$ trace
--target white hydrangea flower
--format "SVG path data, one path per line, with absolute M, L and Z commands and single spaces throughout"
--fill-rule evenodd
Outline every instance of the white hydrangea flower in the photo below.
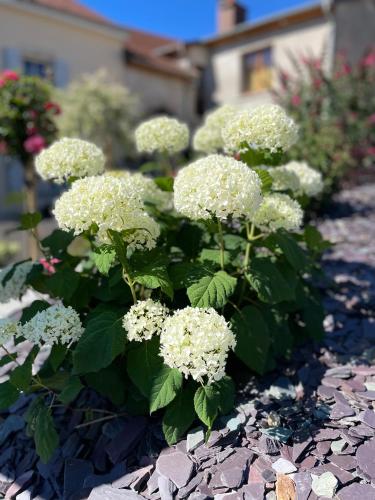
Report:
M 160 211 L 172 209 L 173 204 L 172 193 L 161 190 L 155 183 L 153 179 L 138 172 L 133 173 L 125 170 L 113 170 L 105 173 L 104 175 L 112 176 L 124 180 L 125 182 L 132 183 L 135 190 L 139 195 L 143 202 L 154 204 Z
M 55 208 L 53 212 L 60 228 L 66 231 L 73 230 L 76 235 L 88 230 L 94 225 L 98 228 L 97 238 L 100 243 L 110 243 L 107 231 L 110 229 L 119 232 L 129 229 L 139 229 L 133 233 L 128 234 L 125 238 L 131 249 L 151 249 L 155 247 L 160 231 L 159 225 L 145 212 L 143 203 L 133 184 L 114 177 L 105 176 L 89 177 L 75 181 L 70 189 L 66 192 L 56 201 Z
M 152 153 L 157 152 L 173 154 L 180 152 L 187 148 L 189 141 L 189 130 L 187 125 L 173 118 L 166 116 L 160 116 L 146 121 L 140 124 L 135 131 L 135 138 L 136 146 L 139 152 Z
M 66 307 L 61 304 L 55 304 L 47 309 L 39 312 L 29 321 L 20 327 L 20 335 L 32 343 L 40 346 L 44 344 L 49 345 L 58 344 L 68 344 L 77 341 L 81 336 L 84 330 L 78 314 L 71 306 Z
M 297 195 L 305 194 L 308 196 L 316 196 L 322 192 L 324 186 L 321 172 L 318 171 L 312 168 L 305 162 L 292 161 L 284 166 L 285 170 L 292 173 L 298 177 L 299 184 L 297 189 L 295 190 Z
M 273 181 L 272 186 L 272 190 L 277 191 L 284 191 L 289 190 L 293 192 L 299 191 L 300 184 L 298 175 L 292 170 L 288 169 L 286 165 L 275 167 L 267 170 L 271 176 Z
M 199 308 L 187 307 L 183 310 L 178 310 L 171 316 L 166 319 L 161 334 L 161 345 L 160 352 L 166 364 L 172 368 L 177 368 L 186 378 L 190 375 L 195 380 L 203 382 L 206 377 L 208 384 L 221 379 L 225 374 L 225 368 L 229 350 L 235 348 L 236 344 L 235 337 L 224 317 L 220 315 L 212 308 Z
M 197 151 L 204 152 L 208 154 L 217 152 L 223 149 L 222 130 L 230 120 L 234 117 L 237 112 L 236 108 L 230 105 L 223 105 L 212 112 L 208 113 L 205 119 L 203 126 L 197 129 L 193 138 L 193 148 Z
M 158 302 L 151 299 L 148 299 L 143 301 L 139 301 L 129 309 L 128 313 L 123 317 L 123 327 L 127 332 L 127 336 L 130 341 L 137 341 L 150 340 L 155 335 L 159 335 L 169 311 L 167 307 Z
M 25 281 L 34 264 L 30 261 L 28 261 L 14 266 L 10 265 L 4 268 L 0 272 L 0 303 L 6 303 L 13 299 L 17 299 L 26 292 L 26 288 Z M 8 276 L 12 272 L 11 276 L 8 280 Z
M 43 151 L 36 157 L 35 164 L 36 170 L 44 180 L 52 180 L 56 183 L 60 184 L 72 177 L 79 177 L 94 176 L 100 174 L 104 171 L 105 163 L 105 158 L 102 150 L 92 143 L 76 138 L 62 138 Z
M 0 346 L 1 346 L 9 341 L 14 338 L 18 334 L 19 330 L 19 323 L 16 322 L 9 319 L 0 319 Z
M 177 174 L 174 185 L 174 202 L 176 210 L 182 214 L 194 220 L 203 219 L 208 219 L 214 216 L 223 220 L 230 216 L 237 218 L 245 217 L 250 218 L 261 203 L 261 181 L 258 175 L 245 164 L 230 157 L 219 155 L 211 155 L 194 162 L 186 167 L 182 168 Z
M 299 203 L 288 196 L 288 195 L 280 193 L 275 193 L 265 196 L 259 208 L 252 219 L 252 222 L 263 231 L 276 231 L 283 228 L 289 231 L 296 231 L 300 229 L 303 218 L 303 211 Z
M 267 150 L 274 153 L 280 150 L 285 151 L 289 149 L 298 139 L 298 128 L 294 121 L 286 113 L 280 106 L 271 104 L 263 104 L 251 110 L 247 110 L 236 114 L 222 131 L 224 145 L 227 152 L 237 152 L 245 149 L 244 144 L 255 150 Z

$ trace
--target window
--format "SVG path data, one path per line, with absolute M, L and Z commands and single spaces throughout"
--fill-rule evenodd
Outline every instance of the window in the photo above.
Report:
M 257 92 L 269 89 L 272 84 L 272 56 L 270 47 L 264 49 L 245 54 L 243 57 L 243 92 Z
M 31 76 L 39 76 L 39 77 L 51 80 L 52 78 L 52 67 L 50 63 L 44 61 L 40 61 L 33 59 L 27 58 L 23 60 L 23 64 L 24 74 Z

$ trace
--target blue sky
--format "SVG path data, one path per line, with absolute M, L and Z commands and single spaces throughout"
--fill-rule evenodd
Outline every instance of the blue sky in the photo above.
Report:
M 182 39 L 189 40 L 210 35 L 215 33 L 215 13 L 217 0 L 85 0 L 81 0 L 81 2 L 117 23 Z M 242 0 L 242 4 L 248 7 L 251 19 L 253 20 L 291 8 L 313 3 L 311 0 Z

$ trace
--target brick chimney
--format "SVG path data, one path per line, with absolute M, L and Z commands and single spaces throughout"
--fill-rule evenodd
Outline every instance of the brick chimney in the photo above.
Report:
M 246 19 L 246 8 L 240 4 L 235 0 L 218 0 L 217 17 L 217 28 L 219 33 L 222 33 L 230 31 L 237 25 L 244 22 Z

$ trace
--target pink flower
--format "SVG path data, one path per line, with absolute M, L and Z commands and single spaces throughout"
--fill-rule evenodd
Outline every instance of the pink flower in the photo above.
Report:
M 47 111 L 51 111 L 55 114 L 57 115 L 61 114 L 61 108 L 58 104 L 54 102 L 49 101 L 44 104 L 44 109 Z
M 35 154 L 39 153 L 46 145 L 45 140 L 41 135 L 38 134 L 30 136 L 28 139 L 25 140 L 23 144 L 24 148 L 28 153 Z
M 6 154 L 7 152 L 7 148 L 8 150 L 6 142 L 4 140 L 0 140 L 0 154 Z
M 362 65 L 366 67 L 370 67 L 374 65 L 375 65 L 375 51 L 373 51 L 368 54 L 368 55 L 364 57 L 362 61 Z
M 55 273 L 56 271 L 54 264 L 57 264 L 61 262 L 61 260 L 57 258 L 51 258 L 50 260 L 44 259 L 46 258 L 41 258 L 42 259 L 39 259 L 40 264 L 41 264 L 46 272 L 51 275 Z
M 298 106 L 301 104 L 301 97 L 298 95 L 296 94 L 291 97 L 291 101 L 292 105 L 297 107 Z
M 375 156 L 375 148 L 373 145 L 372 147 L 368 147 L 366 150 L 366 153 L 370 156 Z
M 7 70 L 7 69 L 3 71 L 1 75 L 2 77 L 5 81 L 18 81 L 20 77 L 18 73 L 12 70 Z
M 374 125 L 375 123 L 375 113 L 371 115 L 368 118 L 368 122 L 370 125 Z

